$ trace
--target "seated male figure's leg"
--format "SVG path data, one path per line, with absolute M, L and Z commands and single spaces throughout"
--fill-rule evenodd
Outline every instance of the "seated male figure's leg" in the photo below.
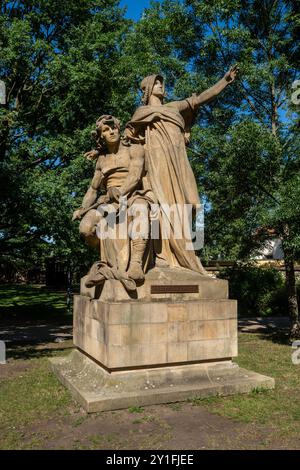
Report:
M 94 248 L 99 249 L 99 240 L 96 233 L 96 227 L 101 217 L 97 210 L 92 209 L 85 215 L 81 221 L 79 226 L 79 230 L 81 237 L 85 239 L 86 243 L 90 246 Z
M 131 250 L 130 263 L 129 268 L 127 272 L 128 277 L 136 281 L 144 281 L 143 262 L 143 258 L 147 245 L 149 238 L 149 213 L 150 209 L 148 201 L 142 198 L 137 198 L 134 202 L 131 208 L 132 219 L 132 229 L 130 235 L 131 239 Z M 134 219 L 136 217 L 140 217 L 140 224 Z M 138 227 L 139 231 L 135 232 Z M 132 230 L 134 226 L 136 230 Z

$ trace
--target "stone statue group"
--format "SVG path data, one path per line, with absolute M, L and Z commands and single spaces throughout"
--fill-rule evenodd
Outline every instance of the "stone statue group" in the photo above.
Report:
M 150 269 L 156 267 L 165 267 L 187 269 L 205 275 L 205 271 L 194 251 L 186 249 L 186 234 L 180 237 L 175 234 L 174 220 L 182 220 L 182 207 L 199 207 L 200 203 L 196 182 L 187 156 L 186 145 L 189 141 L 190 131 L 198 108 L 214 99 L 236 78 L 237 66 L 233 66 L 215 85 L 198 95 L 194 95 L 184 100 L 174 101 L 164 104 L 165 93 L 164 78 L 159 75 L 150 75 L 141 82 L 142 104 L 136 111 L 126 126 L 124 136 L 121 136 L 119 119 L 110 115 L 103 115 L 97 120 L 94 135 L 97 147 L 84 155 L 87 159 L 96 161 L 94 176 L 82 202 L 82 206 L 73 213 L 73 220 L 81 219 L 79 229 L 81 235 L 89 245 L 97 249 L 100 255 L 98 260 L 89 271 L 86 281 L 87 288 L 102 284 L 108 279 L 118 279 L 128 291 L 134 291 L 138 285 L 143 283 L 145 274 Z M 164 236 L 165 225 L 169 226 L 168 235 Z M 156 226 L 156 236 L 153 236 L 153 226 Z M 172 211 L 165 210 L 171 207 Z

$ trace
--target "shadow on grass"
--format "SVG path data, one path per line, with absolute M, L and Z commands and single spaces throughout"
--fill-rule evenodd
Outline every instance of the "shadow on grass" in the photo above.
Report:
M 290 326 L 290 322 L 288 317 L 259 317 L 257 318 L 239 318 L 238 323 L 238 329 L 240 333 L 245 333 L 258 335 L 259 338 L 264 340 L 271 341 L 274 343 L 286 345 L 290 344 L 289 340 Z
M 12 359 L 16 360 L 19 359 L 24 360 L 35 359 L 39 359 L 45 357 L 47 358 L 59 355 L 66 354 L 74 348 L 73 344 L 63 346 L 50 348 L 45 345 L 45 348 L 39 348 L 39 349 L 32 347 L 26 347 L 20 346 L 9 349 L 7 353 L 8 359 Z
M 67 324 L 57 324 L 49 323 L 36 324 L 36 322 L 28 321 L 30 322 L 23 322 L 20 324 L 0 326 L 0 339 L 5 341 L 7 350 L 13 350 L 19 347 L 28 348 L 35 346 L 46 345 L 50 343 L 55 344 L 63 344 L 64 342 L 72 340 L 72 323 Z M 64 322 L 65 323 L 65 318 L 63 318 Z
M 290 345 L 290 338 L 289 334 L 290 332 L 289 328 L 280 328 L 276 329 L 270 329 L 263 333 L 259 333 L 259 338 L 263 340 L 270 341 L 277 344 L 288 345 Z
M 46 349 L 51 343 L 55 348 L 55 346 L 72 340 L 72 314 L 67 311 L 67 297 L 65 292 L 59 292 L 50 290 L 42 286 L 30 285 L 0 285 L 0 339 L 5 341 L 9 355 L 13 358 L 19 347 L 22 352 L 16 356 L 25 358 L 26 350 L 35 350 L 35 355 L 42 355 L 39 348 L 45 346 Z M 72 311 L 72 305 L 70 311 Z

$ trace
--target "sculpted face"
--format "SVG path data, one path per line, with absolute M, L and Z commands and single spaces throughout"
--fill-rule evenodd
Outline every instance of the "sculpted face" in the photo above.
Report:
M 152 92 L 152 95 L 161 98 L 165 97 L 164 96 L 164 85 L 162 81 L 158 79 L 156 79 Z
M 120 141 L 120 132 L 117 126 L 112 122 L 108 123 L 106 123 L 102 125 L 101 130 L 101 136 L 105 141 L 107 145 L 112 144 L 114 144 Z

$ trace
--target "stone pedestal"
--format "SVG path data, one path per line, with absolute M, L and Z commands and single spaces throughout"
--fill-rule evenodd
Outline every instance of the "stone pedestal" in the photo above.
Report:
M 83 280 L 80 295 L 74 297 L 74 344 L 77 349 L 67 358 L 57 358 L 51 359 L 53 369 L 62 381 L 88 411 L 110 410 L 132 406 L 177 401 L 197 396 L 246 392 L 256 387 L 274 387 L 274 379 L 240 369 L 231 361 L 237 354 L 237 305 L 235 300 L 228 300 L 228 281 L 204 277 L 190 271 L 179 269 L 155 269 L 148 273 L 145 282 L 131 298 L 118 280 L 106 281 L 103 288 L 85 289 Z
M 237 355 L 236 302 L 231 300 L 191 300 L 172 302 L 167 300 L 148 302 L 104 302 L 97 300 L 92 300 L 83 296 L 76 296 L 74 300 L 74 345 L 110 370 L 136 367 L 147 367 L 199 362 L 210 360 L 230 359 Z

